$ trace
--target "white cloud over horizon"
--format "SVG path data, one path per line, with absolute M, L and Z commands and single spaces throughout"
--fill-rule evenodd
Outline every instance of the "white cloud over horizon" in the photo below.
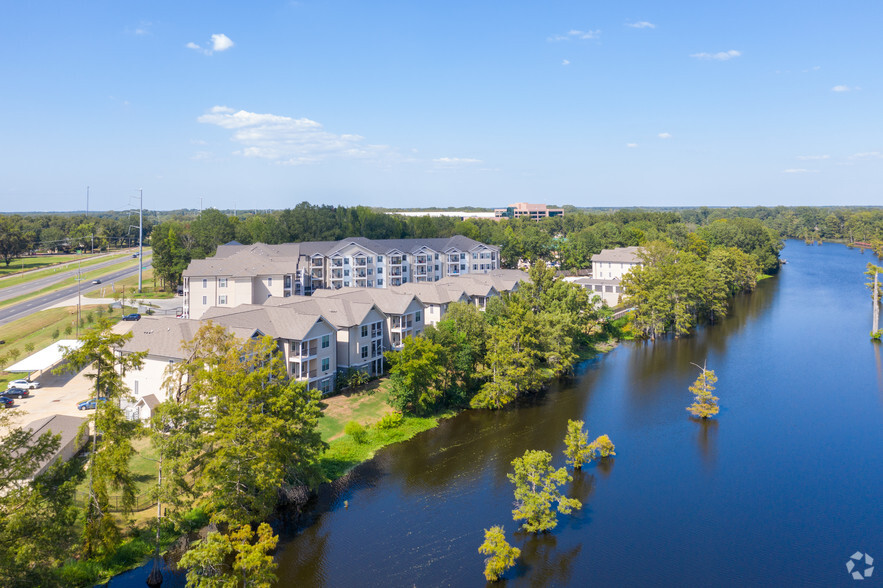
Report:
M 562 66 L 566 66 L 570 64 L 571 62 L 567 59 L 563 59 L 561 64 Z
M 854 160 L 866 160 L 883 159 L 883 153 L 875 151 L 870 152 L 862 152 L 853 154 L 849 156 L 849 159 Z
M 447 165 L 464 165 L 482 163 L 484 162 L 480 159 L 472 158 L 444 157 L 443 157 L 442 157 L 431 160 L 435 163 Z
M 635 143 L 627 143 L 626 146 L 628 148 L 637 148 L 639 144 Z
M 655 29 L 656 25 L 650 22 L 646 21 L 640 21 L 638 22 L 630 23 L 626 23 L 626 26 L 632 28 L 644 29 L 645 28 Z
M 824 154 L 826 155 L 803 155 L 795 157 L 799 160 L 825 160 L 830 159 L 830 155 Z
M 672 138 L 672 134 L 671 134 L 667 132 L 661 132 L 663 133 L 659 133 L 658 136 L 661 139 L 668 139 Z
M 691 54 L 690 57 L 702 60 L 726 61 L 733 58 L 741 56 L 741 51 L 735 50 L 730 50 L 714 53 L 701 52 L 699 53 Z
M 222 52 L 234 47 L 234 42 L 228 37 L 222 33 L 220 34 L 212 34 L 210 40 L 211 48 L 204 48 L 193 42 L 189 42 L 184 46 L 186 47 L 207 55 L 211 55 L 216 52 Z
M 846 85 L 837 85 L 831 88 L 832 93 L 833 92 L 848 92 L 853 90 L 854 88 L 851 87 Z
M 818 173 L 820 170 L 814 170 L 802 168 L 791 168 L 783 170 L 783 173 L 795 174 L 810 173 Z
M 245 157 L 266 159 L 285 165 L 303 165 L 319 163 L 330 158 L 365 159 L 376 158 L 390 149 L 386 146 L 366 144 L 364 137 L 354 134 L 337 134 L 326 131 L 320 123 L 306 118 L 297 119 L 281 115 L 255 113 L 242 110 L 237 111 L 224 106 L 215 106 L 207 113 L 197 118 L 198 122 L 217 126 L 232 131 L 232 140 L 242 145 L 242 149 L 233 153 Z

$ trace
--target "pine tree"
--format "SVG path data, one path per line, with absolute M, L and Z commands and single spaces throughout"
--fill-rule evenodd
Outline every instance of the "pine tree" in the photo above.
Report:
M 711 395 L 715 389 L 714 385 L 718 380 L 713 370 L 707 370 L 704 366 L 700 368 L 701 374 L 697 379 L 689 388 L 690 392 L 694 394 L 695 398 L 694 402 L 691 406 L 687 407 L 687 411 L 699 418 L 709 418 L 714 416 L 719 413 L 718 397 Z
M 490 556 L 485 559 L 485 564 L 484 576 L 489 581 L 496 581 L 509 568 L 515 565 L 515 562 L 521 553 L 520 549 L 509 545 L 505 538 L 505 532 L 503 526 L 494 526 L 489 529 L 485 529 L 485 538 L 484 542 L 478 549 L 479 553 Z

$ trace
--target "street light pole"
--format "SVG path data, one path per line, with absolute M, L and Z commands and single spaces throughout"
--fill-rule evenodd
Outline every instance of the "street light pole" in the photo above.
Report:
M 143 253 L 143 189 L 139 189 L 139 260 L 138 283 L 138 293 L 141 294 L 142 290 Z

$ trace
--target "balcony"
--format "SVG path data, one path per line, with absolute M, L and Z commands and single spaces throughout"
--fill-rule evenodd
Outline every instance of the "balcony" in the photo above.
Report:
M 342 269 L 332 268 L 331 273 L 331 279 L 333 280 L 337 280 L 342 279 L 343 275 L 343 271 Z
M 391 256 L 389 259 L 389 265 L 392 266 L 401 265 L 402 263 L 402 257 L 400 256 Z
M 391 277 L 397 277 L 402 275 L 402 268 L 400 267 L 393 267 L 389 268 L 388 273 Z
M 339 258 L 337 258 L 331 260 L 331 267 L 334 268 L 342 268 L 344 264 L 343 263 L 343 259 Z
M 354 265 L 357 267 L 367 267 L 367 259 L 363 257 L 358 257 L 354 259 Z
M 354 270 L 354 277 L 359 278 L 366 278 L 367 274 L 367 269 L 363 267 L 356 267 Z
M 324 270 L 321 268 L 315 268 L 311 269 L 311 278 L 316 279 L 321 279 L 323 278 Z

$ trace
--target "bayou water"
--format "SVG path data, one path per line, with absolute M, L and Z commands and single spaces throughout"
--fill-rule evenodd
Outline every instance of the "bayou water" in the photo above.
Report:
M 737 298 L 727 320 L 682 339 L 622 344 L 610 353 L 581 365 L 575 378 L 516 408 L 499 412 L 467 411 L 410 441 L 383 449 L 374 459 L 357 468 L 349 485 L 321 497 L 306 528 L 285 529 L 277 557 L 280 586 L 483 586 L 483 557 L 477 553 L 485 528 L 502 523 L 510 542 L 523 552 L 518 564 L 504 575 L 508 586 L 850 585 L 846 562 L 857 550 L 883 559 L 883 349 L 870 341 L 871 303 L 862 272 L 873 256 L 838 245 L 809 246 L 790 240 L 781 255 L 789 261 L 777 277 L 761 282 L 755 293 Z M 555 465 L 563 465 L 563 439 L 568 418 L 585 420 L 591 438 L 607 433 L 616 445 L 616 458 L 576 473 L 565 491 L 583 502 L 583 509 L 561 516 L 554 531 L 536 536 L 517 532 L 512 511 L 511 460 L 532 448 L 552 452 Z M 693 400 L 687 390 L 704 362 L 717 373 L 721 412 L 714 421 L 692 420 L 684 408 Z M 149 566 L 114 579 L 112 586 L 142 585 Z M 184 583 L 167 575 L 166 586 Z M 882 582 L 883 568 L 869 580 Z

